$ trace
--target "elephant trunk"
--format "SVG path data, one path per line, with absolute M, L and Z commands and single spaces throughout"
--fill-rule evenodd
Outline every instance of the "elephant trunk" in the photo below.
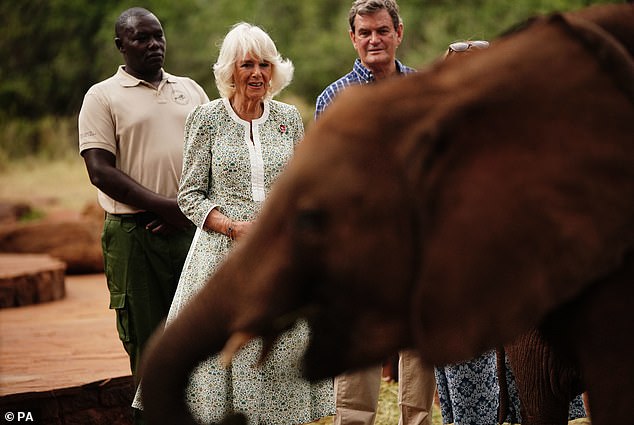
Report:
M 283 273 L 284 268 L 275 266 L 283 262 L 271 260 L 261 263 L 261 256 L 244 250 L 251 245 L 238 244 L 211 278 L 197 294 L 163 330 L 156 332 L 146 348 L 142 366 L 143 403 L 148 424 L 173 425 L 196 424 L 186 404 L 185 393 L 191 374 L 197 365 L 211 356 L 222 351 L 223 356 L 230 356 L 244 341 L 243 336 L 262 337 L 266 348 L 267 341 L 273 341 L 281 329 L 271 329 L 273 318 L 282 316 L 290 310 L 297 298 L 296 280 L 279 278 L 279 273 Z M 273 284 L 280 281 L 287 282 L 282 286 Z M 261 283 L 274 282 L 267 285 Z
M 191 303 L 182 311 L 177 320 L 169 324 L 164 331 L 158 330 L 148 343 L 141 370 L 144 412 L 148 424 L 175 425 L 197 425 L 186 404 L 184 396 L 189 377 L 195 367 L 212 353 L 220 351 L 229 336 L 227 332 L 228 310 L 219 305 L 210 311 L 208 299 L 202 302 Z M 207 294 L 198 294 L 206 298 Z

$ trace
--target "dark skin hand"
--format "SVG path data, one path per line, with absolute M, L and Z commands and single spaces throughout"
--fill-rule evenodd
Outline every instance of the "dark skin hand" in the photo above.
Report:
M 112 198 L 120 202 L 157 214 L 160 217 L 146 225 L 146 229 L 157 234 L 165 234 L 184 229 L 193 223 L 184 215 L 178 206 L 175 198 L 169 198 L 153 192 L 141 185 L 129 176 L 116 168 L 116 160 L 114 154 L 102 149 L 95 148 L 86 150 L 82 153 L 91 183 Z

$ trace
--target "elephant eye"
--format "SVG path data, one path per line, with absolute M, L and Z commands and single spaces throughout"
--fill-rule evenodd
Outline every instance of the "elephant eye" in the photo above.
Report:
M 315 209 L 305 210 L 299 212 L 296 218 L 295 225 L 295 230 L 303 234 L 314 234 L 323 232 L 327 225 L 328 219 L 325 210 Z

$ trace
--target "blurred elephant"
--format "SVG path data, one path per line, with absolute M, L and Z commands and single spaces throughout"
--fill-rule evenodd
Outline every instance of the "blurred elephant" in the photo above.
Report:
M 634 4 L 596 6 L 573 13 L 542 18 L 493 42 L 490 49 L 475 53 L 467 60 L 438 63 L 413 76 L 346 90 L 311 129 L 266 202 L 252 233 L 239 243 L 218 272 L 173 324 L 151 341 L 143 373 L 147 419 L 154 424 L 187 424 L 183 392 L 190 371 L 200 360 L 223 349 L 230 355 L 246 338 L 261 336 L 267 345 L 298 317 L 307 317 L 314 331 L 305 358 L 305 373 L 312 379 L 379 362 L 402 347 L 416 347 L 425 361 L 436 365 L 472 358 L 490 347 L 508 343 L 537 326 L 554 349 L 577 365 L 589 394 L 593 425 L 621 423 L 631 418 L 631 401 L 634 396 L 634 319 L 634 116 Z

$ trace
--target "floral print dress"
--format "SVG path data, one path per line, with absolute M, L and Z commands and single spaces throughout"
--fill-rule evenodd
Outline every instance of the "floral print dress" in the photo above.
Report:
M 225 216 L 238 221 L 253 221 L 273 183 L 292 155 L 296 144 L 303 138 L 304 132 L 300 114 L 294 106 L 271 100 L 265 102 L 262 117 L 250 123 L 239 118 L 232 108 L 228 99 L 215 100 L 199 107 L 191 113 L 186 122 L 183 170 L 178 198 L 179 206 L 198 228 L 187 257 L 167 320 L 167 326 L 205 284 L 229 251 L 233 242 L 223 234 L 201 230 L 205 219 L 213 208 L 218 208 Z M 300 370 L 301 359 L 308 343 L 309 329 L 304 321 L 281 336 L 264 365 L 255 367 L 261 348 L 261 340 L 252 341 L 235 356 L 229 369 L 219 364 L 218 356 L 213 356 L 199 365 L 191 376 L 186 393 L 187 402 L 196 419 L 201 422 L 219 421 L 227 412 L 238 411 L 246 415 L 250 425 L 266 424 L 279 425 L 301 424 L 334 414 L 334 400 L 332 379 L 312 384 L 302 378 Z

